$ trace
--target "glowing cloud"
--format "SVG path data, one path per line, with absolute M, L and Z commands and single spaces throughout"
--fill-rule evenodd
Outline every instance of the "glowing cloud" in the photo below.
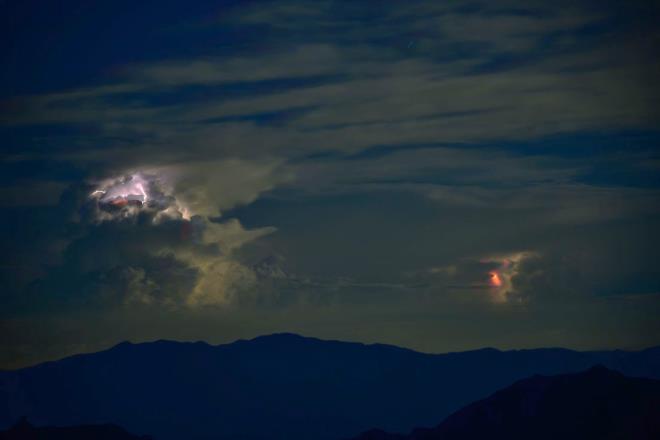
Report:
M 519 273 L 521 264 L 529 258 L 539 255 L 535 252 L 523 251 L 504 255 L 499 255 L 491 256 L 481 260 L 482 263 L 498 266 L 497 268 L 488 272 L 488 288 L 491 300 L 496 303 L 519 302 L 523 300 L 517 295 L 513 282 L 513 278 Z
M 163 177 L 156 172 L 132 172 L 125 175 L 105 180 L 97 183 L 97 187 L 90 195 L 90 199 L 97 204 L 96 220 L 100 222 L 128 218 L 132 217 L 145 210 L 153 214 L 153 221 L 157 223 L 167 218 L 182 218 L 188 220 L 194 215 L 173 195 L 171 190 L 163 182 Z
M 498 288 L 502 286 L 502 280 L 498 273 L 492 270 L 489 274 L 490 278 L 489 281 L 491 286 L 494 287 Z
M 101 202 L 110 203 L 115 200 L 138 200 L 143 203 L 148 202 L 148 195 L 145 189 L 146 179 L 140 174 L 135 174 L 124 176 L 117 178 L 105 183 L 103 187 L 92 192 L 91 196 L 98 197 Z
M 229 306 L 247 288 L 254 286 L 257 280 L 254 270 L 241 262 L 231 253 L 246 243 L 273 232 L 274 228 L 267 227 L 247 230 L 235 219 L 227 219 L 222 222 L 211 220 L 209 212 L 216 211 L 207 207 L 208 212 L 200 211 L 191 212 L 190 205 L 180 199 L 188 201 L 186 192 L 181 190 L 181 176 L 168 169 L 163 168 L 128 172 L 119 176 L 96 182 L 95 187 L 88 197 L 88 207 L 93 215 L 92 222 L 97 223 L 126 222 L 143 231 L 154 231 L 154 236 L 163 238 L 162 242 L 146 241 L 143 247 L 137 242 L 134 248 L 143 253 L 143 257 L 163 261 L 170 259 L 172 264 L 186 274 L 186 269 L 195 270 L 195 281 L 183 292 L 167 285 L 161 285 L 148 268 L 131 265 L 116 270 L 113 274 L 124 287 L 124 303 L 171 307 Z

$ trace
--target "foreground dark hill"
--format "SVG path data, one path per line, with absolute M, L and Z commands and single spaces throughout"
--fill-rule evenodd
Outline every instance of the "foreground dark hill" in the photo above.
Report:
M 24 414 L 36 425 L 75 425 L 95 423 L 116 423 L 132 432 L 149 434 L 160 440 L 187 438 L 319 440 L 347 438 L 374 426 L 400 433 L 418 426 L 432 426 L 452 412 L 518 380 L 536 374 L 556 374 L 584 370 L 596 364 L 602 364 L 632 376 L 660 377 L 660 348 L 638 352 L 577 352 L 560 349 L 523 350 L 503 352 L 491 349 L 438 355 L 430 355 L 390 346 L 325 341 L 288 334 L 280 334 L 217 346 L 200 343 L 159 342 L 140 344 L 124 343 L 103 352 L 77 356 L 20 370 L 0 373 L 0 427 L 8 427 Z
M 649 440 L 660 439 L 660 380 L 630 378 L 601 366 L 581 373 L 555 376 L 537 376 L 517 382 L 485 399 L 474 403 L 450 416 L 436 428 L 415 430 L 409 435 L 390 434 L 376 430 L 367 432 L 353 440 L 477 440 L 488 439 L 527 440 L 531 439 L 546 440 L 583 440 L 594 439 Z
M 136 436 L 129 433 L 123 429 L 117 426 L 108 424 L 100 425 L 88 425 L 72 427 L 35 427 L 26 420 L 24 418 L 8 430 L 0 432 L 0 440 L 154 440 L 150 437 L 146 436 Z

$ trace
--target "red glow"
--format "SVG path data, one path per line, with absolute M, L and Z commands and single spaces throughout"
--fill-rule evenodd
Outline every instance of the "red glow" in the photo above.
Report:
M 495 287 L 499 287 L 502 285 L 502 281 L 498 273 L 496 272 L 491 272 L 489 273 L 490 277 L 490 282 L 491 286 Z

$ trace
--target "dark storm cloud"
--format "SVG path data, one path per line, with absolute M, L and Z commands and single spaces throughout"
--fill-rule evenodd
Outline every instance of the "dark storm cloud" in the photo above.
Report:
M 212 222 L 201 216 L 185 217 L 180 204 L 172 194 L 166 194 L 152 174 L 123 176 L 107 180 L 98 187 L 90 184 L 71 186 L 55 206 L 41 208 L 43 217 L 31 213 L 33 222 L 39 220 L 38 225 L 19 228 L 10 221 L 5 222 L 18 234 L 7 246 L 3 263 L 4 275 L 13 280 L 14 288 L 4 292 L 3 301 L 22 313 L 27 310 L 56 312 L 70 308 L 132 306 L 194 307 L 227 301 L 234 284 L 231 277 L 217 271 L 228 264 L 234 271 L 249 270 L 231 259 L 232 248 L 269 230 L 245 231 L 238 222 Z M 144 203 L 134 198 L 133 185 L 146 187 Z M 212 292 L 198 292 L 200 284 L 213 283 L 216 290 Z M 43 231 L 38 237 L 31 234 L 42 227 Z M 99 188 L 104 188 L 103 195 L 97 195 Z M 23 276 L 11 277 L 15 271 Z
M 170 337 L 214 339 L 279 330 L 395 342 L 432 350 L 487 346 L 565 345 L 569 337 L 584 347 L 657 343 L 647 314 L 659 307 L 659 162 L 658 9 L 649 2 L 450 1 L 446 2 L 198 2 L 191 6 L 175 0 L 137 6 L 130 2 L 97 2 L 94 7 L 72 0 L 57 7 L 79 13 L 60 15 L 50 5 L 25 3 L 6 6 L 2 57 L 7 68 L 0 74 L 0 131 L 3 141 L 0 184 L 2 238 L 3 320 L 17 340 L 38 313 L 50 316 L 52 327 L 90 329 L 87 312 L 108 324 L 83 343 L 92 348 L 112 340 L 110 328 L 124 317 L 133 323 L 124 338 L 150 338 L 145 319 Z M 92 191 L 121 187 L 141 175 L 157 203 L 112 201 L 106 193 L 90 199 Z M 7 347 L 26 359 L 37 333 Z M 621 336 L 611 340 L 603 329 L 607 322 L 616 322 Z M 586 321 L 562 324 L 564 315 L 581 312 Z M 75 351 L 70 334 L 51 341 Z M 491 286 L 491 272 L 496 272 L 503 285 Z M 391 330 L 376 331 L 384 320 L 393 323 Z M 341 331 L 356 328 L 356 337 Z

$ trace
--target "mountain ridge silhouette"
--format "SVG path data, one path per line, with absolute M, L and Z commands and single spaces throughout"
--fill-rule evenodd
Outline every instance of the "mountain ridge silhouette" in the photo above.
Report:
M 347 438 L 375 426 L 394 432 L 405 432 L 417 426 L 431 426 L 452 412 L 522 378 L 537 374 L 555 374 L 578 371 L 599 363 L 633 376 L 660 377 L 660 347 L 637 352 L 617 351 L 580 352 L 563 349 L 534 349 L 507 351 L 488 349 L 440 354 L 428 354 L 390 345 L 321 340 L 288 333 L 280 333 L 213 346 L 205 342 L 182 342 L 162 340 L 143 343 L 124 342 L 97 353 L 81 354 L 17 370 L 0 372 L 0 428 L 7 427 L 24 415 L 39 425 L 74 425 L 96 423 L 115 423 L 133 432 L 145 432 L 161 440 L 188 438 L 250 439 L 325 440 Z
M 0 431 L 0 440 L 110 440 L 155 440 L 150 436 L 145 435 L 141 436 L 133 435 L 117 425 L 111 424 L 88 425 L 72 426 L 61 426 L 35 427 L 23 416 L 10 428 L 5 431 Z
M 660 437 L 660 381 L 646 378 L 631 378 L 600 365 L 578 373 L 550 376 L 536 375 L 519 381 L 485 398 L 470 404 L 452 414 L 434 428 L 415 428 L 408 434 L 389 433 L 380 429 L 371 429 L 350 440 L 480 440 L 486 438 L 496 440 L 558 439 L 569 440 L 600 439 L 654 440 Z

